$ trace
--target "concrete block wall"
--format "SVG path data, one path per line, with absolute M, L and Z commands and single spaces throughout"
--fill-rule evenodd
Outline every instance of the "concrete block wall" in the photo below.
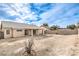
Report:
M 76 29 L 73 30 L 69 29 L 59 29 L 57 30 L 48 31 L 46 32 L 50 34 L 54 34 L 67 35 L 78 34 L 78 30 Z

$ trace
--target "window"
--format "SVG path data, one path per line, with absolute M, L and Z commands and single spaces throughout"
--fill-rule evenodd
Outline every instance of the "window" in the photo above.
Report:
M 16 30 L 19 31 L 23 31 L 21 30 Z
M 10 30 L 6 30 L 6 34 L 10 34 Z

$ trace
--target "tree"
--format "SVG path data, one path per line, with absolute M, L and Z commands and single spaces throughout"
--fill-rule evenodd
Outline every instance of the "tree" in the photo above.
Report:
M 60 27 L 56 25 L 52 25 L 50 28 L 50 30 L 56 30 Z
M 74 24 L 70 24 L 72 25 L 68 25 L 67 28 L 70 29 L 75 29 L 76 27 L 76 25 Z
M 48 28 L 49 28 L 49 25 L 46 23 L 42 24 L 41 26 Z
M 77 26 L 79 29 L 79 23 L 78 21 Z

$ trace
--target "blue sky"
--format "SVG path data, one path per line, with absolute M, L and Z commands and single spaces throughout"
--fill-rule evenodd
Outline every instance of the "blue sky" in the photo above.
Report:
M 79 4 L 77 3 L 27 3 L 29 4 L 23 3 L 16 3 L 18 4 L 14 3 L 0 3 L 0 22 L 1 20 L 4 21 L 10 21 L 22 23 L 34 24 L 39 26 L 43 24 L 44 23 L 48 23 L 50 26 L 55 25 L 59 25 L 61 27 L 65 27 L 70 24 L 77 24 L 75 23 L 79 22 Z

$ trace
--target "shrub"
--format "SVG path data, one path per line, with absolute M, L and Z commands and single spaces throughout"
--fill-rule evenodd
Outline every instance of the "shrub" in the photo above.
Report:
M 34 50 L 33 51 L 34 40 L 33 39 L 29 39 L 28 42 L 25 42 L 25 50 L 23 54 L 27 53 L 25 54 L 29 55 L 35 55 L 36 54 Z
M 75 29 L 76 27 L 76 25 L 72 24 L 73 25 L 68 25 L 67 28 L 70 29 Z

